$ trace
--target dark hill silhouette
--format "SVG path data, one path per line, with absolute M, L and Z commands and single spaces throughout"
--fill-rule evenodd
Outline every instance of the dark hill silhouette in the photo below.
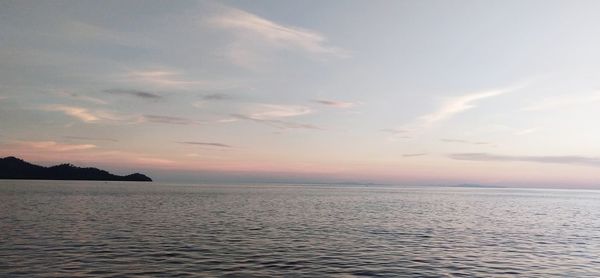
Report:
M 152 179 L 142 174 L 136 173 L 130 175 L 122 176 L 115 175 L 103 170 L 95 168 L 83 168 L 68 164 L 62 164 L 49 167 L 45 167 L 29 163 L 21 159 L 12 156 L 10 157 L 0 158 L 0 179 L 33 179 L 56 180 L 88 180 L 111 181 L 145 181 L 150 182 Z

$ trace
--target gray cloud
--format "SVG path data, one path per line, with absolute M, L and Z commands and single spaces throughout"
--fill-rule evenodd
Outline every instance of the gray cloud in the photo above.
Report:
M 410 153 L 408 154 L 404 154 L 401 156 L 406 157 L 414 157 L 427 155 L 427 153 Z
M 194 145 L 204 146 L 217 147 L 228 148 L 232 148 L 232 146 L 227 144 L 211 142 L 206 142 L 188 141 L 185 141 L 181 142 L 177 142 L 181 144 Z
M 272 119 L 265 119 L 252 117 L 247 115 L 239 114 L 231 114 L 232 117 L 243 120 L 253 121 L 259 123 L 265 124 L 279 129 L 306 129 L 321 130 L 323 129 L 315 125 L 299 123 L 287 121 Z
M 143 91 L 136 90 L 120 89 L 108 89 L 110 90 L 105 90 L 106 93 L 112 94 L 123 95 L 127 95 L 136 97 L 149 100 L 158 100 L 163 98 L 163 97 L 157 94 Z
M 450 154 L 449 157 L 456 160 L 481 161 L 488 161 L 525 162 L 548 163 L 557 164 L 580 165 L 600 167 L 600 157 L 571 156 L 519 156 L 499 155 L 484 153 L 458 153 L 456 154 Z
M 471 141 L 459 139 L 441 139 L 442 142 L 455 143 L 467 144 L 474 145 L 489 145 L 492 143 L 488 142 L 476 141 Z
M 201 122 L 185 118 L 171 116 L 157 115 L 143 115 L 142 117 L 143 121 L 145 121 L 155 123 L 172 124 L 181 125 L 185 125 L 200 124 Z
M 353 102 L 340 101 L 334 100 L 316 99 L 311 101 L 317 103 L 324 105 L 337 108 L 350 108 L 355 106 L 357 104 Z
M 215 93 L 211 94 L 203 95 L 202 98 L 204 100 L 218 101 L 225 100 L 229 100 L 233 98 L 233 97 L 227 94 L 221 93 Z
M 118 142 L 118 140 L 110 138 L 99 138 L 93 137 L 75 136 L 64 136 L 65 139 L 75 140 L 92 141 L 101 141 L 114 142 Z
M 62 92 L 57 92 L 56 94 L 61 97 L 74 99 L 93 103 L 97 104 L 101 104 L 103 105 L 109 103 L 105 101 L 104 100 L 85 95 L 81 95 L 76 93 L 61 91 Z

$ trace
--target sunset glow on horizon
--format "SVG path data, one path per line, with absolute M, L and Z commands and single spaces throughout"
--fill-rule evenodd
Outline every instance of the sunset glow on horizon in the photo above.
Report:
M 574 6 L 565 1 L 453 1 L 347 1 L 341 11 L 336 3 L 319 1 L 284 2 L 274 1 L 3 1 L 0 12 L 0 156 L 14 156 L 46 165 L 63 163 L 106 168 L 112 171 L 144 171 L 158 180 L 170 181 L 183 174 L 191 180 L 208 175 L 227 180 L 228 173 L 243 177 L 304 182 L 368 182 L 404 185 L 475 184 L 510 186 L 545 186 L 571 188 L 600 188 L 600 71 L 599 2 L 578 1 Z

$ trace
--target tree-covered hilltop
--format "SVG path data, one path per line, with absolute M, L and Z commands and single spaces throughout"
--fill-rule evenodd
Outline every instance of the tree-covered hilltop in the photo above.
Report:
M 142 181 L 149 182 L 153 180 L 145 175 L 138 173 L 122 176 L 112 174 L 104 170 L 93 168 L 83 168 L 68 164 L 64 164 L 48 167 L 41 166 L 29 163 L 21 159 L 12 156 L 10 157 L 0 158 L 0 179 L 31 179 L 54 180 L 88 180 L 111 181 Z

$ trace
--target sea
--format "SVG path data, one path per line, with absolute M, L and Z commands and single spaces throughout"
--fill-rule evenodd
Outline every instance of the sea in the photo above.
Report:
M 67 181 L 5 181 L 0 181 L 0 277 L 600 277 L 600 191 L 494 188 L 462 188 L 342 185 L 230 184 L 197 184 L 183 185 L 156 183 Z

